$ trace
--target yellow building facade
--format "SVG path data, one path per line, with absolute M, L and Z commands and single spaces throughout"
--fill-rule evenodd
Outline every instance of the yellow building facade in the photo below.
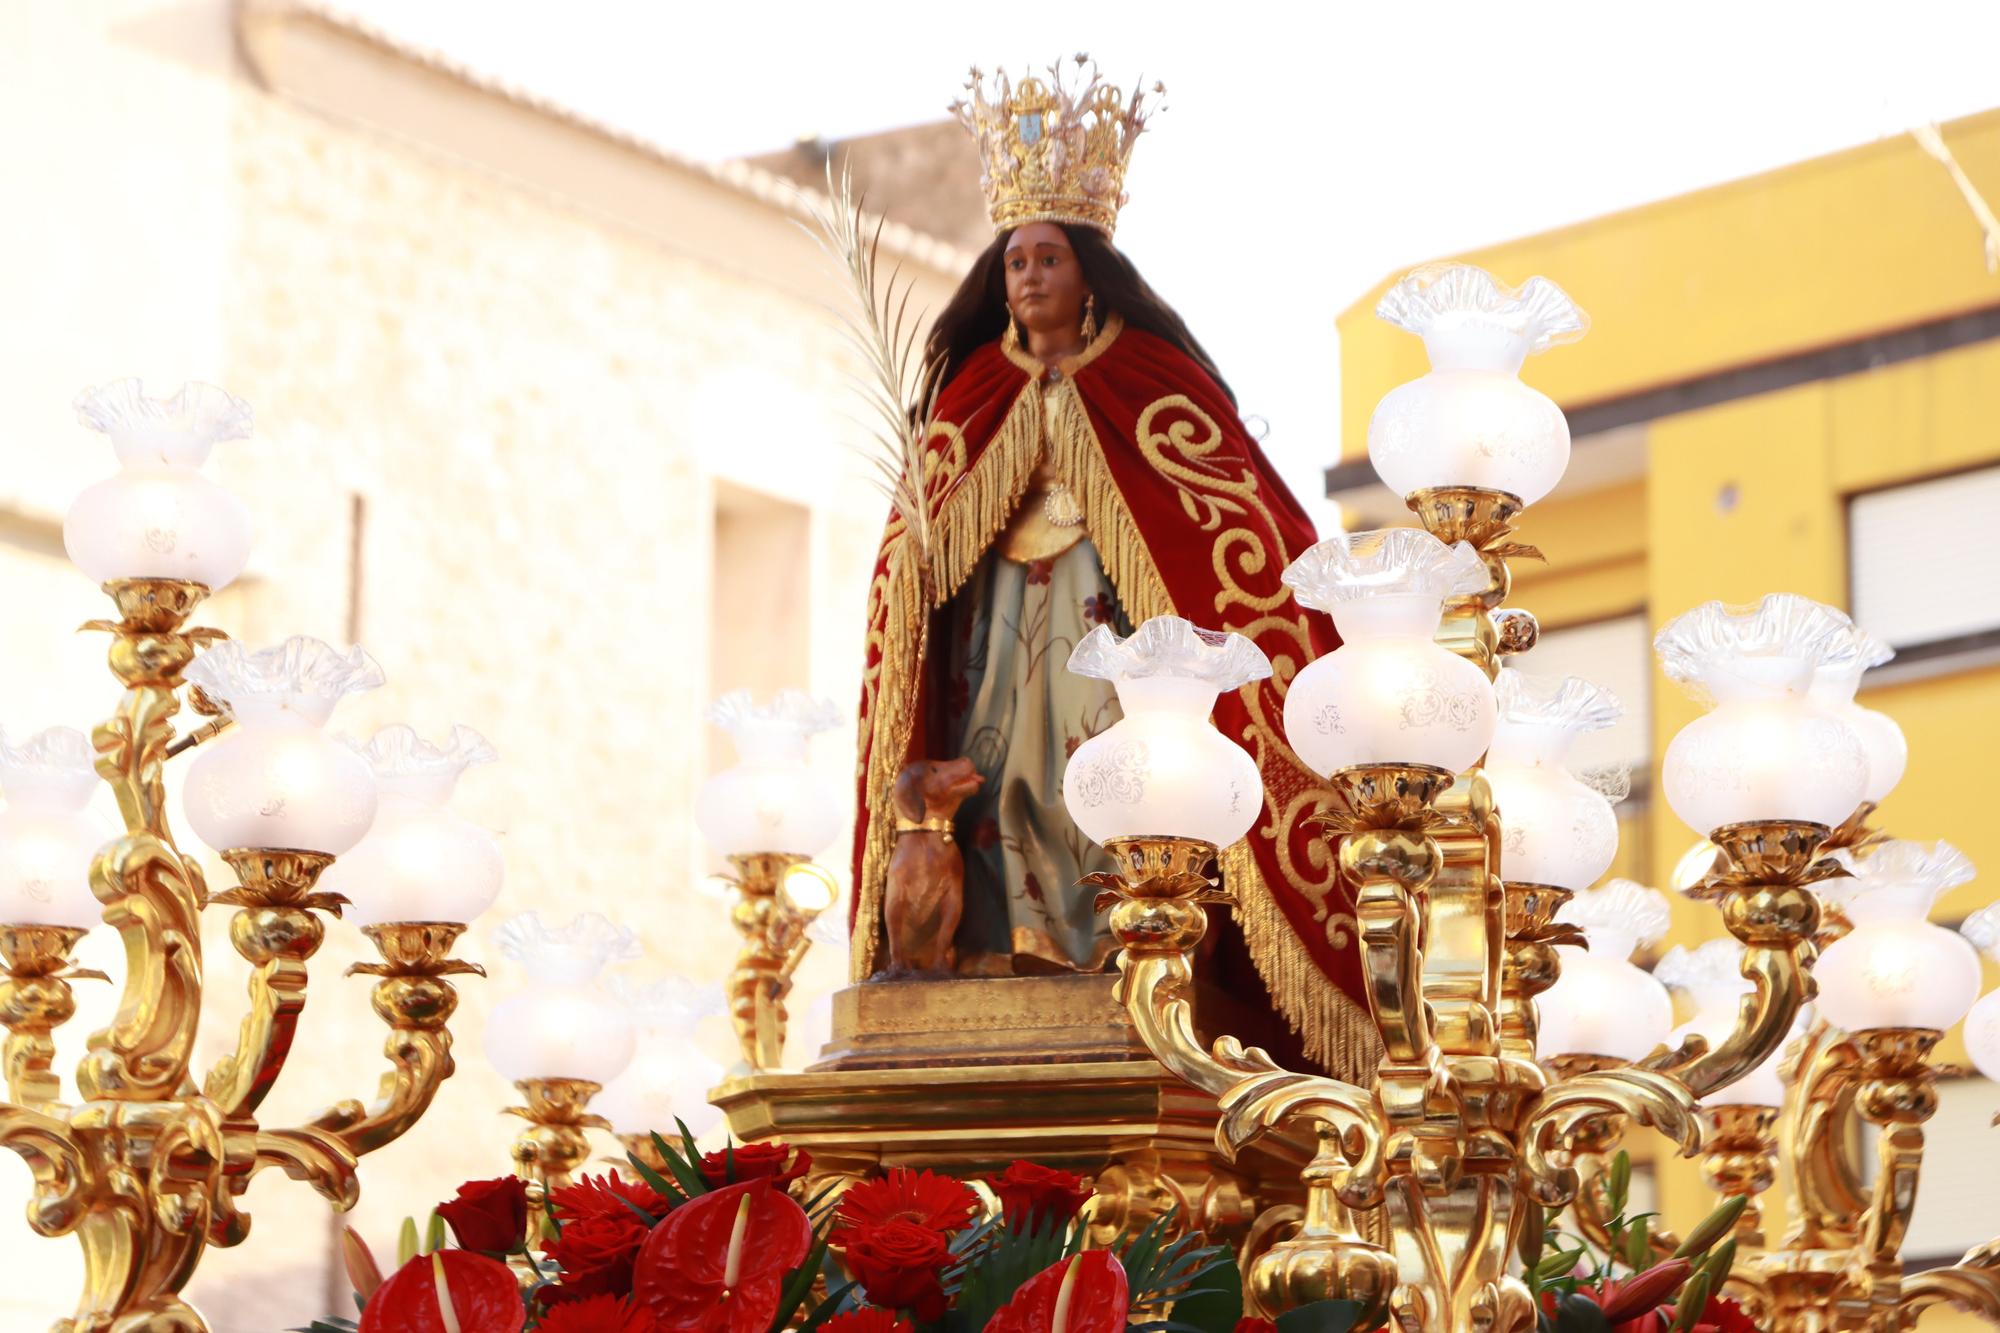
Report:
M 1952 924 L 2000 893 L 2000 824 L 1986 807 L 1993 754 L 2000 751 L 2000 598 L 1993 544 L 2000 531 L 2000 278 L 1986 270 L 1977 218 L 1946 171 L 1908 136 L 1896 138 L 1455 257 L 1515 284 L 1541 273 L 1563 286 L 1593 318 L 1585 340 L 1532 359 L 1523 375 L 1569 413 L 1574 439 L 1571 474 L 1553 496 L 1528 511 L 1521 536 L 1548 553 L 1547 566 L 1517 561 L 1514 604 L 1538 615 L 1546 644 L 1522 664 L 1535 671 L 1601 671 L 1635 714 L 1604 755 L 1635 765 L 1618 874 L 1663 887 L 1696 835 L 1647 792 L 1668 740 L 1699 711 L 1649 661 L 1651 632 L 1704 599 L 1743 601 L 1783 589 L 1844 607 L 1900 648 L 1898 661 L 1869 674 L 1860 702 L 1893 715 L 1909 738 L 1909 771 L 1875 821 L 1900 837 L 1954 842 L 1987 874 L 1942 899 L 1934 918 Z M 1986 1119 L 2000 1107 L 2000 1088 L 1973 1077 L 1947 1080 L 1907 1257 L 1917 1262 L 1953 1258 L 1968 1240 L 2000 1232 L 2000 1176 Z M 1342 458 L 1327 477 L 1353 528 L 1409 519 L 1367 466 L 1368 419 L 1381 395 L 1427 369 L 1420 341 L 1372 317 L 1389 279 L 1341 315 Z M 1943 136 L 1972 182 L 2000 197 L 2000 110 L 1945 125 Z M 1657 1196 L 1670 1224 L 1687 1226 L 1710 1201 L 1692 1165 L 1660 1165 Z M 1673 942 L 1691 943 L 1722 933 L 1711 908 L 1676 898 Z M 1937 1311 L 1925 1329 L 1978 1325 Z M 1782 1229 L 1781 1181 L 1766 1218 Z M 1939 1058 L 1964 1060 L 1955 1034 Z

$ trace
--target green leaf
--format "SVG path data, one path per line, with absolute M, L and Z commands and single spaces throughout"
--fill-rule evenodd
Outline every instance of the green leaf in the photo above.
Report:
M 313 1323 L 303 1328 L 290 1329 L 287 1333 L 358 1333 L 358 1324 L 343 1318 L 329 1317 L 322 1319 L 315 1319 Z
M 1546 1257 L 1536 1266 L 1534 1273 L 1537 1280 L 1542 1283 L 1547 1283 L 1569 1275 L 1584 1257 L 1585 1249 L 1579 1248 L 1574 1250 L 1560 1251 Z
M 406 1216 L 399 1231 L 398 1244 L 398 1268 L 405 1266 L 419 1254 L 419 1238 L 416 1220 L 411 1216 Z
M 697 1167 L 684 1160 L 678 1151 L 667 1143 L 656 1131 L 651 1136 L 653 1144 L 687 1197 L 691 1199 L 708 1192 L 708 1188 Z
M 1636 1272 L 1642 1271 L 1650 1266 L 1651 1253 L 1648 1220 L 1642 1216 L 1634 1222 L 1627 1237 L 1624 1257 L 1628 1266 Z
M 1347 1333 L 1354 1328 L 1362 1309 L 1361 1303 L 1345 1300 L 1323 1300 L 1305 1305 L 1279 1316 L 1275 1321 L 1278 1333 Z
M 433 1210 L 428 1220 L 424 1253 L 429 1254 L 438 1252 L 446 1246 L 445 1221 Z
M 699 1175 L 699 1166 L 702 1160 L 702 1154 L 698 1147 L 695 1139 L 685 1122 L 676 1117 L 675 1124 L 680 1133 L 687 1161 Z
M 1190 1293 L 1199 1281 L 1233 1261 L 1227 1247 L 1202 1244 L 1199 1235 L 1189 1232 L 1169 1242 L 1164 1240 L 1175 1219 L 1175 1210 L 1169 1210 L 1151 1222 L 1119 1252 L 1119 1259 L 1126 1272 L 1132 1313 L 1142 1316 L 1166 1318 L 1168 1307 Z
M 1167 1333 L 1232 1333 L 1244 1312 L 1242 1275 L 1233 1252 L 1225 1248 L 1220 1262 L 1207 1271 L 1200 1287 L 1188 1290 L 1176 1300 Z
M 784 1333 L 792 1318 L 808 1295 L 819 1270 L 820 1262 L 827 1250 L 826 1241 L 822 1238 L 816 1240 L 811 1251 L 801 1265 L 788 1274 L 781 1291 L 778 1307 L 768 1333 Z
M 648 1164 L 633 1154 L 628 1153 L 628 1161 L 642 1181 L 657 1194 L 669 1200 L 670 1204 L 675 1206 L 688 1201 L 688 1197 L 672 1183 L 667 1180 Z
M 983 1243 L 970 1249 L 957 1280 L 957 1295 L 941 1326 L 945 1333 L 981 1333 L 995 1311 L 1012 1299 L 1024 1282 L 1073 1252 L 1067 1223 L 1050 1222 L 1039 1228 L 1019 1232 L 1000 1226 L 989 1226 L 983 1234 Z M 1075 1241 L 1080 1245 L 1082 1227 L 1075 1228 Z
M 1614 1217 L 1622 1216 L 1629 1197 L 1631 1166 L 1629 1154 L 1622 1150 L 1615 1155 L 1608 1171 L 1606 1189 L 1606 1210 Z

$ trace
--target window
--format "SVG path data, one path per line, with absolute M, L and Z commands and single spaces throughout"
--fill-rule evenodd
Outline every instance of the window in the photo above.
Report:
M 2000 585 L 2000 546 L 1992 538 L 2000 523 L 2000 466 L 1981 469 L 1853 496 L 1848 509 L 1850 605 L 1855 620 L 1889 643 L 1905 659 L 1920 659 L 2000 645 L 2000 599 L 1992 591 Z

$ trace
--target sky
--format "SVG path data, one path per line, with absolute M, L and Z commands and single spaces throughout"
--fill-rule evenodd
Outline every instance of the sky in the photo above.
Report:
M 1088 50 L 1121 83 L 1165 81 L 1166 105 L 1136 149 L 1117 240 L 1213 354 L 1274 460 L 1304 499 L 1319 495 L 1318 471 L 1338 455 L 1336 315 L 1382 279 L 1435 257 L 1550 228 L 2000 105 L 2000 4 L 1993 0 L 1733 0 L 1472 3 L 1318 0 L 1029 5 L 710 3 L 658 0 L 338 0 L 342 7 L 399 35 L 691 157 L 717 159 L 766 151 L 810 134 L 835 139 L 940 118 L 971 67 L 1020 69 Z

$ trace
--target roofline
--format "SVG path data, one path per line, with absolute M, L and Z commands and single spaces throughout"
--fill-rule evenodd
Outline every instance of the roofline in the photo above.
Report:
M 655 141 L 595 119 L 520 86 L 475 69 L 438 50 L 407 41 L 374 24 L 342 10 L 334 0 L 232 0 L 231 28 L 240 59 L 255 81 L 271 94 L 297 100 L 264 56 L 256 29 L 260 24 L 315 25 L 567 127 L 644 158 L 663 169 L 708 183 L 807 223 L 831 204 L 829 195 L 738 159 L 709 164 L 676 152 Z M 954 282 L 968 270 L 976 257 L 954 244 L 902 223 L 869 215 L 868 224 L 881 223 L 880 242 L 886 252 L 929 269 Z

